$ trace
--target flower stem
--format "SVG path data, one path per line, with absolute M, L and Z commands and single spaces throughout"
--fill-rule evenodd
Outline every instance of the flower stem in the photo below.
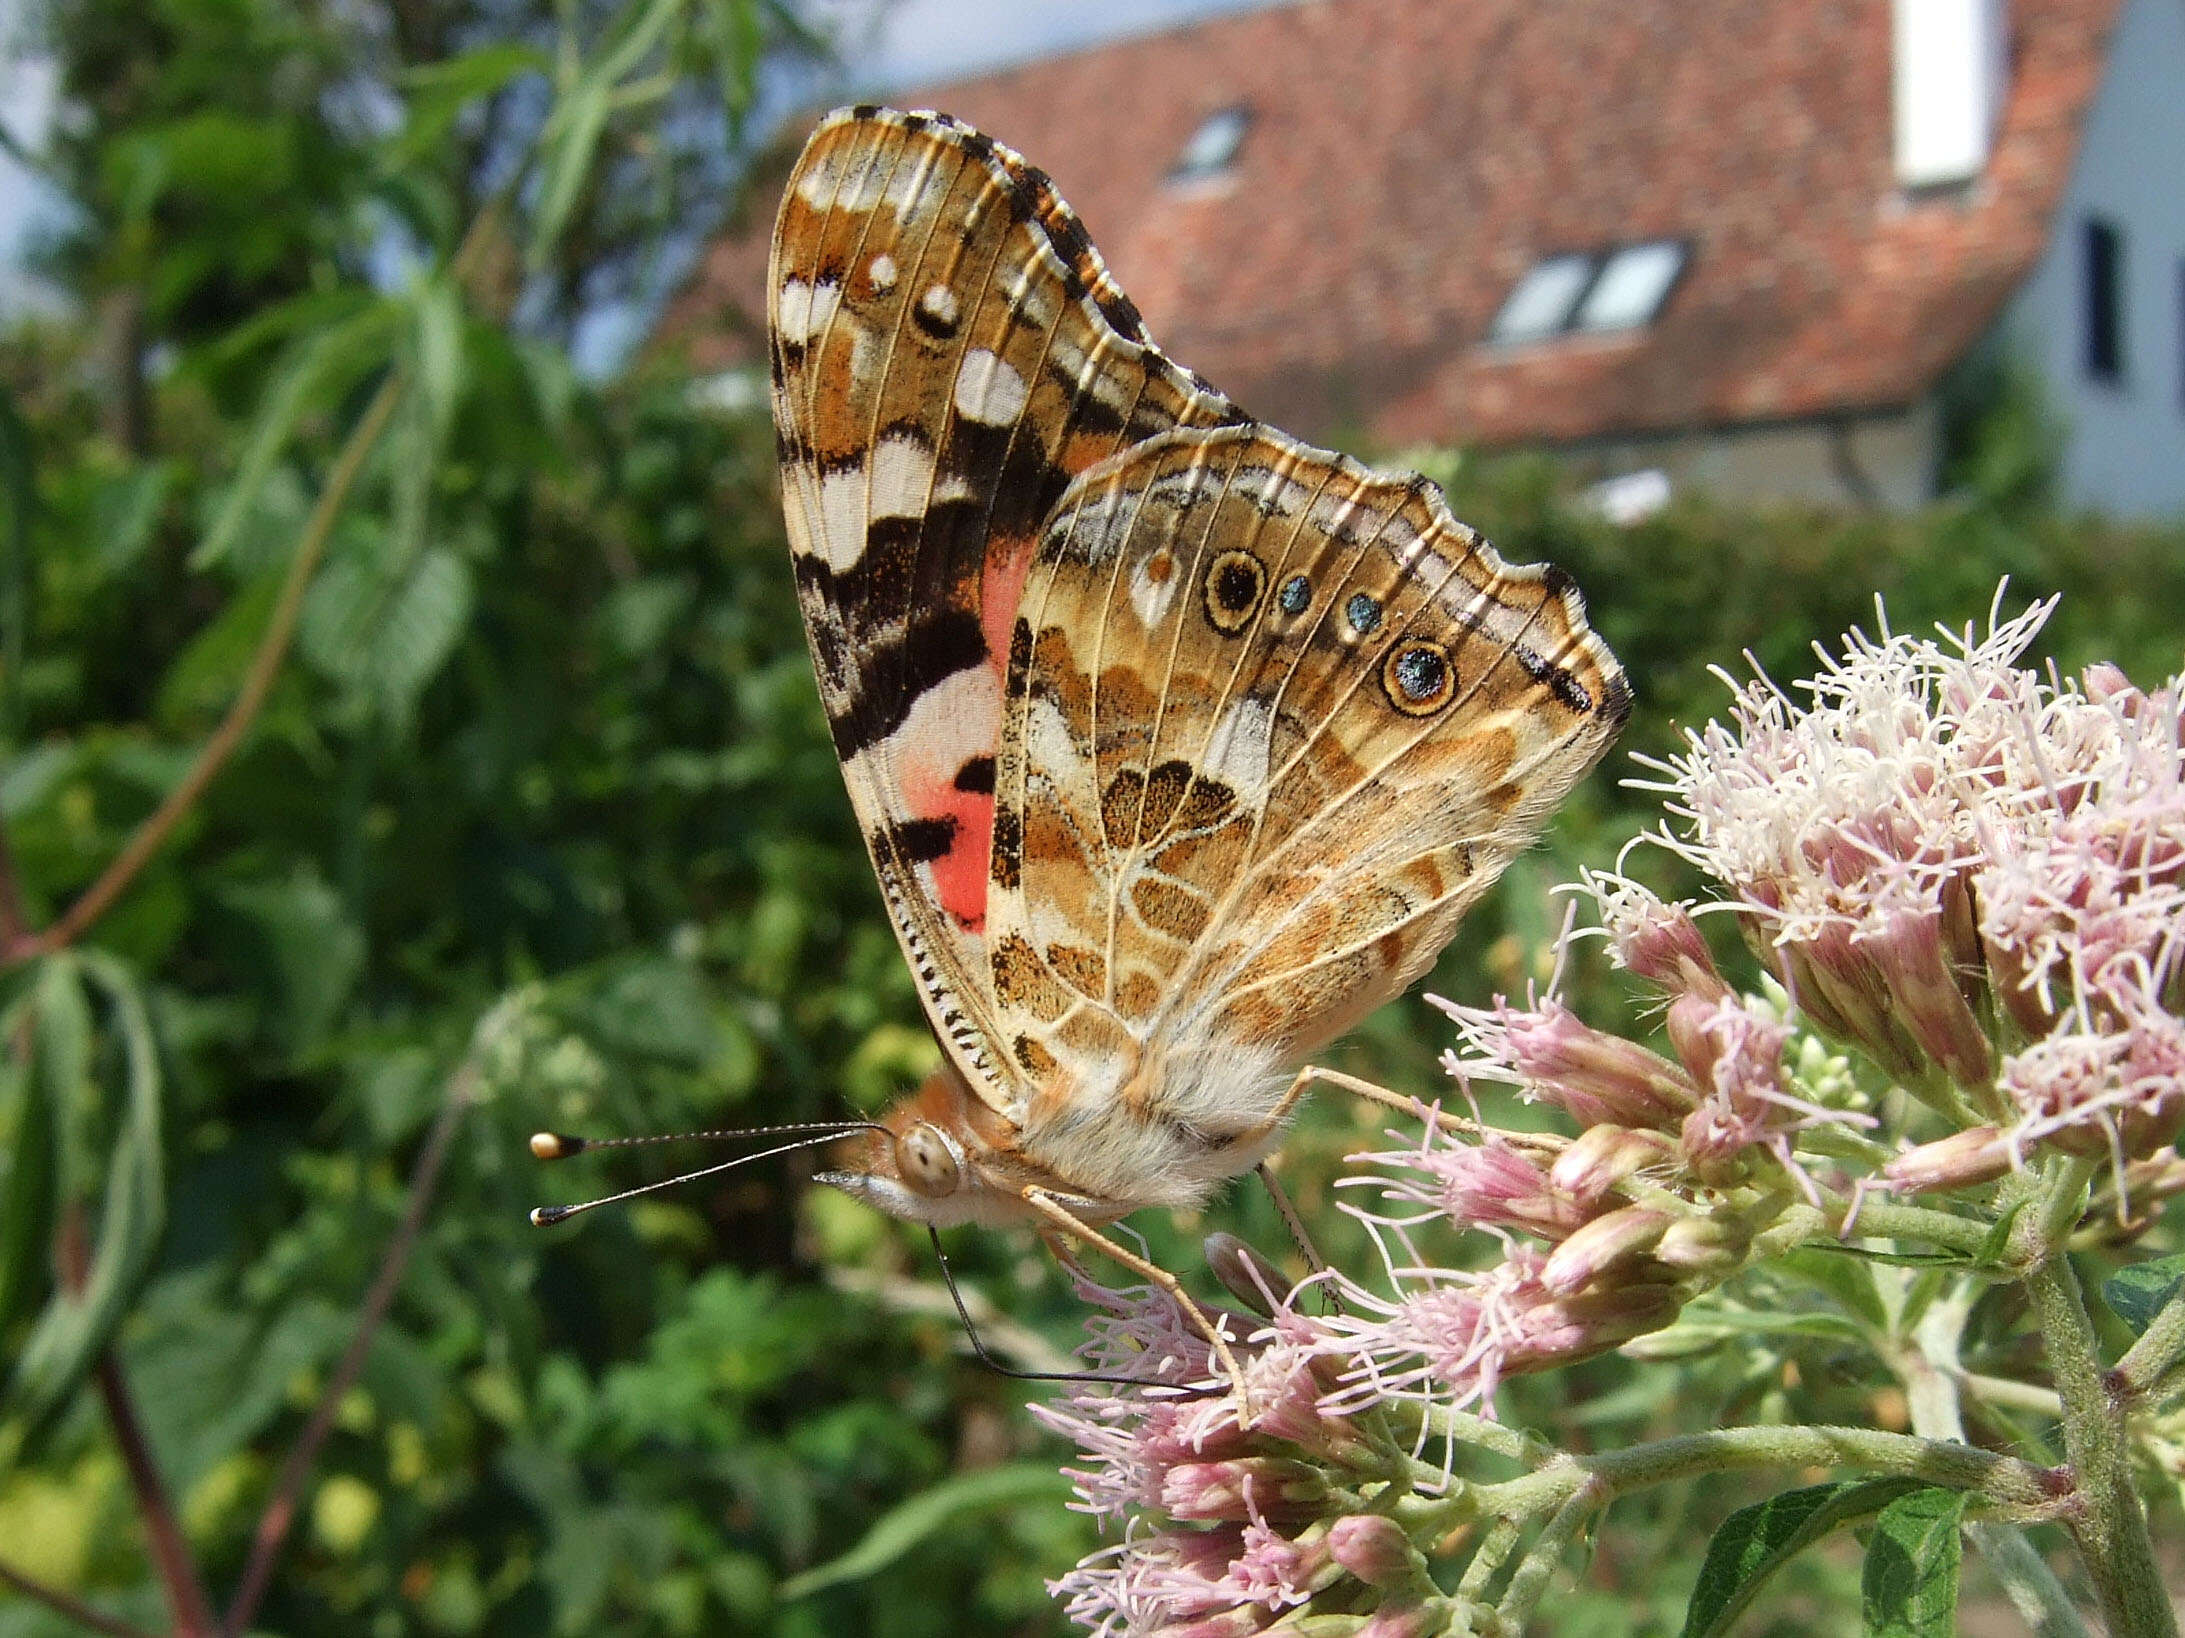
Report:
M 1901 1475 L 1968 1492 L 2000 1510 L 2029 1514 L 2052 1513 L 2059 1495 L 2051 1473 L 2035 1465 L 1956 1442 L 1843 1426 L 1766 1426 L 1729 1429 L 1652 1441 L 1617 1451 L 1558 1459 L 1534 1472 L 1495 1484 L 1477 1485 L 1446 1503 L 1453 1516 L 1530 1516 L 1558 1509 L 1583 1487 L 1598 1486 L 1604 1502 L 1650 1486 L 1711 1473 L 1770 1467 L 1851 1468 L 1865 1473 Z
M 2185 1287 L 2171 1297 L 2143 1333 L 2112 1368 L 2111 1380 L 2115 1390 L 2130 1398 L 2152 1393 L 2185 1355 Z
M 2155 1563 L 2146 1521 L 2132 1483 L 2124 1422 L 2125 1398 L 2112 1393 L 2101 1369 L 2093 1328 L 2069 1260 L 2059 1254 L 2042 1263 L 2024 1282 L 2063 1404 L 2062 1430 L 2076 1485 L 2073 1505 L 2066 1518 L 2086 1562 L 2111 1638 L 2175 1638 L 2179 1628 Z

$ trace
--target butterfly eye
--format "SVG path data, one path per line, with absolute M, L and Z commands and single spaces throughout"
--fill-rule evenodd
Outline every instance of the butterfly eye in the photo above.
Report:
M 1258 607 L 1266 582 L 1266 571 L 1258 559 L 1249 552 L 1232 549 L 1219 554 L 1210 566 L 1205 581 L 1205 606 L 1209 622 L 1223 635 L 1232 635 L 1243 629 Z
M 1413 639 L 1393 649 L 1384 663 L 1382 675 L 1384 690 L 1393 706 L 1407 715 L 1427 716 L 1447 704 L 1456 690 L 1456 673 L 1447 651 L 1437 643 Z
M 955 1154 L 943 1134 L 931 1124 L 920 1123 L 896 1141 L 898 1167 L 904 1182 L 921 1195 L 936 1198 L 955 1192 L 960 1175 Z

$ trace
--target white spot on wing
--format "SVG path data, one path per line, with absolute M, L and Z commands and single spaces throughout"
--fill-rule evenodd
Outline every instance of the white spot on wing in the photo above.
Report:
M 897 264 L 889 254 L 882 252 L 872 258 L 868 270 L 869 279 L 875 294 L 884 294 L 893 289 L 898 276 Z
M 929 287 L 919 298 L 920 309 L 939 327 L 945 330 L 954 327 L 961 311 L 954 291 L 944 284 L 936 284 Z
M 929 505 L 934 475 L 933 457 L 918 438 L 898 433 L 882 440 L 875 446 L 871 460 L 870 516 L 874 518 L 916 518 L 922 516 Z
M 805 345 L 830 322 L 839 305 L 841 291 L 839 283 L 832 280 L 814 283 L 793 276 L 784 282 L 775 308 L 775 328 L 783 340 L 794 345 Z
M 1200 760 L 1203 772 L 1229 786 L 1247 803 L 1263 798 L 1269 777 L 1273 712 L 1270 702 L 1248 699 L 1238 701 L 1220 718 Z
M 1163 620 L 1174 597 L 1180 578 L 1173 554 L 1164 550 L 1147 556 L 1132 568 L 1128 589 L 1131 605 L 1143 625 L 1152 629 Z
M 819 555 L 837 573 L 852 567 L 862 556 L 866 542 L 867 500 L 865 472 L 860 468 L 830 470 L 821 478 L 818 510 L 821 528 L 815 544 Z
M 881 787 L 900 787 L 907 776 L 930 776 L 938 781 L 947 781 L 968 757 L 990 753 L 999 741 L 1002 711 L 1001 683 L 992 665 L 979 664 L 953 674 L 918 694 L 901 726 L 874 745 L 857 753 L 843 769 L 853 790 L 869 788 L 877 775 Z M 920 865 L 921 874 L 930 877 L 930 870 Z M 879 758 L 877 766 L 865 759 Z
M 974 349 L 967 353 L 957 374 L 953 397 L 957 412 L 966 419 L 983 424 L 1000 426 L 1013 424 L 1021 414 L 1027 398 L 1027 387 L 1023 377 L 1015 368 L 988 349 Z

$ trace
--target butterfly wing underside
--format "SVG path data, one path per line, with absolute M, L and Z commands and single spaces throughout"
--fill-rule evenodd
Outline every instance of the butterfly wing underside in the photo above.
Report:
M 1605 748 L 1629 711 L 1629 690 L 1611 653 L 1587 628 L 1580 597 L 1560 570 L 1510 566 L 1449 512 L 1426 479 L 1391 479 L 1257 425 L 1160 435 L 1081 475 L 1054 511 L 1024 586 L 1012 638 L 986 937 L 1005 1049 L 1036 1087 L 1024 1119 L 1080 1172 L 1099 1166 L 1094 1127 L 1123 1111 L 1218 1148 L 1270 1116 L 1277 1075 L 1411 981 L 1432 961 L 1462 915 Z
M 856 108 L 833 115 L 811 138 L 784 192 L 768 275 L 773 393 L 787 519 L 797 582 L 825 710 L 886 903 L 939 1039 L 972 1090 L 999 1112 L 1021 1103 L 1020 1070 L 991 1050 L 998 1033 L 985 943 L 994 768 L 1000 743 L 1008 630 L 1043 526 L 1075 474 L 1172 427 L 1242 421 L 1225 398 L 1160 354 L 1048 178 L 1005 148 L 946 117 Z

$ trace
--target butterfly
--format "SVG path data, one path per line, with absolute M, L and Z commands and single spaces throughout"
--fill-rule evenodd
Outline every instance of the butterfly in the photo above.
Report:
M 812 134 L 783 192 L 768 274 L 772 391 L 788 539 L 823 706 L 883 897 L 944 1058 L 824 1179 L 900 1217 L 929 1224 L 1029 1221 L 1091 1230 L 1144 1206 L 1188 1207 L 1268 1154 L 1300 1097 L 1304 1058 L 1421 975 L 1480 896 L 1612 740 L 1631 709 L 1628 683 L 1561 570 L 1506 565 L 1421 476 L 1384 474 L 1263 425 L 1162 352 L 1048 178 L 1006 147 L 951 117 L 862 106 L 833 113 Z

